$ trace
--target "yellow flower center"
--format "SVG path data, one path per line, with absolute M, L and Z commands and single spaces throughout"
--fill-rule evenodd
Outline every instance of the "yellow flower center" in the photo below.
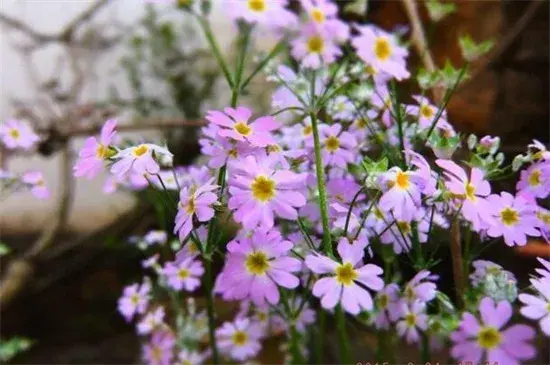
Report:
M 302 132 L 304 136 L 310 135 L 312 132 L 312 126 L 308 125 L 303 128 Z
M 391 48 L 390 44 L 387 39 L 380 37 L 376 39 L 374 47 L 374 52 L 377 58 L 382 61 L 386 61 L 390 56 L 392 51 Z
M 311 16 L 315 22 L 319 23 L 323 23 L 325 19 L 324 13 L 319 9 L 318 8 L 314 8 L 311 12 Z
M 183 280 L 189 277 L 190 276 L 190 272 L 186 269 L 179 269 L 178 274 L 177 274 L 179 279 Z
M 387 294 L 381 294 L 378 298 L 377 300 L 378 306 L 380 309 L 384 309 L 388 306 L 389 302 L 389 298 Z
M 133 294 L 130 299 L 132 304 L 135 305 L 137 305 L 139 303 L 140 299 L 139 295 L 137 294 Z
M 409 188 L 410 184 L 409 178 L 407 174 L 403 172 L 399 172 L 396 174 L 395 183 L 399 188 L 400 188 L 405 190 Z
M 104 146 L 103 144 L 99 144 L 96 149 L 96 157 L 100 159 L 104 159 L 108 156 L 109 152 L 109 151 L 108 147 Z
M 326 149 L 330 152 L 334 152 L 338 150 L 340 146 L 340 143 L 337 137 L 333 136 L 331 136 L 327 138 L 325 144 Z
M 282 150 L 281 149 L 278 145 L 274 144 L 272 145 L 268 145 L 266 149 L 268 153 L 278 152 Z
M 404 234 L 409 234 L 411 231 L 411 226 L 409 222 L 403 221 L 399 221 L 398 220 L 397 225 L 400 231 Z
M 320 53 L 323 51 L 324 47 L 324 40 L 319 36 L 312 36 L 307 42 L 307 46 L 310 53 Z
M 361 118 L 356 120 L 356 125 L 357 127 L 362 129 L 367 127 L 368 125 L 367 120 L 363 118 Z
M 415 293 L 412 287 L 408 286 L 407 286 L 404 293 L 406 298 L 410 301 L 413 301 L 416 297 Z
M 486 269 L 487 273 L 487 274 L 494 275 L 498 275 L 501 271 L 502 270 L 498 267 L 496 266 L 492 266 Z
M 476 200 L 475 191 L 476 191 L 474 186 L 472 184 L 468 183 L 465 186 L 466 198 L 472 201 L 474 201 Z
M 236 148 L 234 148 L 228 151 L 228 156 L 235 158 L 239 157 L 238 156 L 238 153 Z
M 548 313 L 550 313 L 550 303 L 548 303 L 546 307 Z
M 269 262 L 268 256 L 264 252 L 260 251 L 255 251 L 257 252 L 250 253 L 247 257 L 245 261 L 245 266 L 248 272 L 255 275 L 264 275 L 269 268 L 270 267 Z
M 529 185 L 534 186 L 539 186 L 541 183 L 541 174 L 542 174 L 540 169 L 534 169 L 530 174 L 528 178 L 528 181 Z
M 9 134 L 12 138 L 17 139 L 20 137 L 20 133 L 18 129 L 14 128 L 11 128 L 9 132 Z
M 501 221 L 507 226 L 511 226 L 517 224 L 519 221 L 519 215 L 517 211 L 508 207 L 504 208 L 506 209 L 501 210 L 500 214 L 501 218 Z
M 385 219 L 384 218 L 384 215 L 380 208 L 376 207 L 374 209 L 374 213 L 375 217 L 381 220 Z
M 253 197 L 257 200 L 264 202 L 270 201 L 275 195 L 275 188 L 276 186 L 275 181 L 265 176 L 260 175 L 256 177 L 253 181 L 251 185 L 251 189 Z
M 365 73 L 368 75 L 376 75 L 377 73 L 376 69 L 371 65 L 366 65 L 364 68 Z
M 256 12 L 261 12 L 265 11 L 267 7 L 266 5 L 266 1 L 264 0 L 248 0 L 248 8 L 253 11 Z
M 347 286 L 353 283 L 353 282 L 358 276 L 358 275 L 357 271 L 353 268 L 352 264 L 348 262 L 349 263 L 342 264 L 336 268 L 335 273 L 336 271 L 336 279 L 339 283 L 344 285 Z
M 192 196 L 188 201 L 186 206 L 185 209 L 186 213 L 190 215 L 194 213 L 195 213 L 196 208 L 194 196 Z
M 187 245 L 189 253 L 194 253 L 199 252 L 198 248 L 194 242 L 188 242 Z
M 246 123 L 242 122 L 239 122 L 234 125 L 234 130 L 238 133 L 244 136 L 248 136 L 251 132 L 252 131 L 251 129 Z
M 243 331 L 235 331 L 232 337 L 232 340 L 234 344 L 238 346 L 242 346 L 246 344 L 248 339 L 248 338 L 247 334 Z
M 267 314 L 264 312 L 258 312 L 257 315 L 257 319 L 261 322 L 265 322 L 267 319 Z
M 537 216 L 541 221 L 547 225 L 550 225 L 550 214 L 546 214 L 542 212 L 537 212 Z
M 147 146 L 142 144 L 142 145 L 139 146 L 134 148 L 133 151 L 133 153 L 135 157 L 139 157 L 143 155 L 148 151 L 148 147 Z
M 477 340 L 480 347 L 487 349 L 492 349 L 496 347 L 500 344 L 502 340 L 502 336 L 496 328 L 492 327 L 484 327 L 479 331 Z
M 420 115 L 425 118 L 429 119 L 433 117 L 434 116 L 434 112 L 432 108 L 430 106 L 426 105 L 422 105 L 420 108 Z
M 408 313 L 405 317 L 405 323 L 406 323 L 408 327 L 414 327 L 416 324 L 416 318 L 415 314 L 411 313 Z

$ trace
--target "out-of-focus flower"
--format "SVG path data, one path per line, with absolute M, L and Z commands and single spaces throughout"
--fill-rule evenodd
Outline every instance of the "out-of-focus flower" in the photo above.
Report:
M 149 245 L 153 245 L 157 244 L 161 245 L 167 242 L 167 235 L 166 231 L 160 230 L 151 230 L 144 236 L 143 240 Z
M 143 175 L 147 173 L 150 174 L 157 174 L 160 170 L 159 164 L 155 161 L 154 154 L 163 155 L 172 155 L 167 149 L 150 143 L 146 143 L 131 147 L 122 150 L 112 157 L 116 162 L 111 166 L 111 171 L 114 175 L 123 176 L 131 171 Z
M 172 365 L 172 361 L 174 356 L 174 348 L 176 344 L 176 339 L 172 332 L 166 329 L 161 329 L 153 333 L 148 343 L 143 348 L 143 357 L 148 365 Z
M 40 199 L 46 199 L 50 197 L 50 192 L 45 183 L 44 178 L 42 172 L 38 171 L 29 171 L 24 173 L 21 180 L 25 184 L 30 188 L 31 193 L 35 196 Z
M 89 179 L 93 178 L 100 172 L 104 165 L 104 161 L 110 157 L 114 156 L 117 153 L 109 148 L 115 139 L 117 122 L 114 118 L 106 121 L 101 130 L 99 140 L 95 137 L 89 137 L 84 141 L 84 145 L 79 152 L 79 157 L 73 168 L 75 177 L 80 177 L 85 176 Z
M 154 330 L 162 326 L 164 320 L 165 312 L 163 307 L 158 307 L 152 311 L 148 312 L 143 318 L 137 325 L 136 329 L 137 329 L 138 334 L 143 335 L 151 333 Z
M 218 189 L 218 185 L 213 185 L 213 178 L 212 178 L 203 185 L 198 187 L 194 185 L 190 188 L 186 187 L 182 188 L 180 195 L 180 200 L 178 204 L 178 212 L 175 219 L 174 233 L 178 234 L 181 241 L 183 241 L 189 234 L 193 228 L 193 217 L 196 217 L 199 222 L 207 222 L 214 216 L 215 212 L 212 206 L 216 204 L 218 198 L 216 194 L 211 191 Z
M 124 288 L 123 292 L 123 296 L 119 299 L 118 304 L 118 309 L 121 314 L 125 317 L 126 321 L 130 321 L 136 313 L 139 314 L 143 314 L 147 308 L 148 303 L 150 298 L 150 292 L 151 286 L 147 281 L 142 284 L 133 284 Z
M 438 276 L 433 274 L 429 271 L 425 270 L 421 270 L 407 283 L 404 289 L 404 300 L 410 304 L 411 304 L 417 301 L 421 302 L 426 303 L 430 301 L 435 298 L 437 290 L 437 285 L 432 282 L 438 278 Z
M 302 27 L 300 35 L 291 43 L 292 46 L 291 53 L 294 58 L 300 62 L 301 66 L 305 68 L 318 69 L 334 62 L 338 56 L 342 54 L 341 50 L 335 42 L 333 36 L 320 31 L 314 24 L 309 23 Z
M 350 30 L 348 25 L 344 22 L 338 19 L 338 8 L 335 3 L 334 3 L 329 0 L 301 0 L 301 4 L 309 19 L 320 31 L 332 35 L 338 42 L 342 43 L 346 41 L 349 37 Z
M 10 119 L 0 125 L 0 138 L 7 149 L 15 149 L 20 148 L 24 150 L 30 150 L 40 139 L 27 122 L 14 119 Z
M 389 329 L 391 323 L 395 323 L 401 315 L 402 306 L 399 300 L 399 289 L 398 285 L 394 283 L 390 283 L 377 293 L 375 300 L 377 312 L 374 320 L 374 324 L 377 329 Z
M 168 286 L 173 289 L 178 291 L 184 289 L 187 291 L 191 292 L 197 289 L 200 285 L 200 278 L 204 273 L 204 269 L 202 263 L 192 257 L 188 257 L 177 262 L 168 262 L 164 267 L 162 271 L 167 281 Z
M 504 328 L 512 316 L 512 305 L 506 301 L 495 303 L 493 299 L 486 297 L 481 300 L 479 307 L 481 322 L 471 313 L 467 312 L 463 314 L 458 330 L 451 334 L 451 340 L 455 343 L 450 352 L 454 358 L 462 362 L 480 363 L 484 357 L 486 362 L 502 364 L 519 364 L 521 360 L 527 360 L 533 358 L 536 353 L 535 348 L 528 342 L 535 337 L 535 332 L 531 327 L 521 324 L 512 325 L 505 329 Z
M 233 359 L 239 361 L 243 361 L 257 355 L 261 349 L 260 339 L 264 336 L 264 332 L 262 327 L 259 323 L 250 321 L 248 318 L 238 318 L 233 322 L 225 322 L 221 327 L 216 330 L 216 335 L 219 347 L 222 352 L 228 355 Z
M 550 161 L 543 161 L 531 165 L 530 167 L 520 173 L 520 179 L 518 182 L 516 187 L 518 191 L 523 193 L 527 192 L 538 198 L 546 198 L 550 193 Z
M 225 8 L 231 18 L 237 20 L 241 19 L 248 23 L 254 24 L 274 30 L 280 30 L 294 27 L 297 23 L 297 19 L 295 15 L 286 8 L 288 0 L 245 0 L 241 1 L 225 0 Z
M 416 301 L 411 304 L 402 304 L 401 317 L 402 319 L 397 322 L 396 327 L 397 332 L 401 337 L 405 337 L 406 341 L 410 344 L 418 342 L 420 338 L 419 330 L 426 331 L 428 327 L 428 315 L 425 313 L 426 305 L 423 301 Z
M 532 286 L 536 292 L 537 295 L 525 294 L 520 294 L 518 298 L 525 306 L 521 308 L 521 314 L 526 317 L 533 320 L 538 320 L 542 331 L 550 338 L 550 277 L 542 277 L 544 278 L 530 280 Z
M 393 35 L 382 30 L 374 26 L 370 25 L 368 26 L 356 26 L 360 34 L 352 39 L 352 44 L 355 48 L 359 57 L 368 65 L 375 70 L 384 72 L 392 76 L 398 80 L 402 80 L 408 78 L 410 74 L 406 67 L 406 63 L 405 59 L 409 52 L 403 47 L 399 46 Z

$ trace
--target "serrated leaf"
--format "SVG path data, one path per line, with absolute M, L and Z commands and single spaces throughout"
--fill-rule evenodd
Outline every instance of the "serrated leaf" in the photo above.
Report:
M 430 0 L 424 3 L 428 12 L 429 16 L 432 21 L 436 22 L 440 21 L 449 15 L 456 11 L 456 5 L 453 3 L 442 3 L 436 0 Z
M 461 52 L 464 59 L 471 62 L 474 61 L 490 51 L 493 47 L 495 43 L 491 40 L 487 40 L 478 44 L 477 45 L 467 33 L 459 38 L 459 45 L 461 49 Z

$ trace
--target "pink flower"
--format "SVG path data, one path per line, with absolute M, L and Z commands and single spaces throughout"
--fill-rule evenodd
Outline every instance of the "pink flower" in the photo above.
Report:
M 114 175 L 123 176 L 132 171 L 142 175 L 147 174 L 156 174 L 161 170 L 155 159 L 153 154 L 172 156 L 172 154 L 165 148 L 152 144 L 146 143 L 124 149 L 120 151 L 114 156 L 112 158 L 117 161 L 111 166 L 111 171 Z
M 375 300 L 377 312 L 374 320 L 374 324 L 377 329 L 389 329 L 391 323 L 395 323 L 399 318 L 401 314 L 402 303 L 399 299 L 399 289 L 398 285 L 394 283 L 390 283 L 377 293 Z
M 380 181 L 383 190 L 387 189 L 379 200 L 379 208 L 387 212 L 391 211 L 397 219 L 405 221 L 410 221 L 417 212 L 421 204 L 421 192 L 424 186 L 424 178 L 416 172 L 412 171 L 402 171 L 399 167 L 395 166 L 381 176 Z
M 550 277 L 544 277 L 539 279 L 530 279 L 530 281 L 537 294 L 537 296 L 529 294 L 520 294 L 518 298 L 525 306 L 521 308 L 521 314 L 527 318 L 540 321 L 540 329 L 550 338 Z
M 149 341 L 143 348 L 143 357 L 147 365 L 172 365 L 172 361 L 174 356 L 173 352 L 176 344 L 176 338 L 170 330 L 163 329 L 154 332 Z
M 148 312 L 142 320 L 138 323 L 136 328 L 138 334 L 143 335 L 151 333 L 154 330 L 160 327 L 164 324 L 164 320 L 165 312 L 163 307 L 158 307 L 152 311 Z
M 36 171 L 28 171 L 23 174 L 22 178 L 22 182 L 27 185 L 30 189 L 31 193 L 35 196 L 40 199 L 46 199 L 50 197 L 50 192 L 45 183 L 44 178 L 42 172 Z
M 192 292 L 200 286 L 200 278 L 204 273 L 204 269 L 202 264 L 199 260 L 194 260 L 194 257 L 186 257 L 175 262 L 168 262 L 162 270 L 164 275 L 165 276 L 169 287 L 177 291 L 179 291 L 183 289 L 189 292 Z
M 369 66 L 378 71 L 379 70 L 393 76 L 398 80 L 402 80 L 408 78 L 411 74 L 407 71 L 405 58 L 407 57 L 408 53 L 404 47 L 399 46 L 393 35 L 373 26 L 356 26 L 360 34 L 352 39 L 352 44 L 355 48 L 360 58 Z
M 403 303 L 401 309 L 401 320 L 397 322 L 396 327 L 397 332 L 401 337 L 405 337 L 406 341 L 410 344 L 418 342 L 420 338 L 419 330 L 426 331 L 428 327 L 428 317 L 425 312 L 426 304 L 420 301 L 416 301 L 413 303 L 408 305 Z
M 143 314 L 147 308 L 150 296 L 150 291 L 151 287 L 149 282 L 145 282 L 141 285 L 137 284 L 138 283 L 125 287 L 123 291 L 123 295 L 118 301 L 118 308 L 119 312 L 123 315 L 126 321 L 130 321 L 136 313 L 139 314 Z
M 471 263 L 475 270 L 470 276 L 471 281 L 473 286 L 478 286 L 485 280 L 488 275 L 499 275 L 503 272 L 507 277 L 510 282 L 511 281 L 516 282 L 515 276 L 510 272 L 505 270 L 499 265 L 493 262 L 485 260 L 476 260 Z
M 230 17 L 236 20 L 241 19 L 248 23 L 257 24 L 272 29 L 283 29 L 293 27 L 297 24 L 297 19 L 295 15 L 285 8 L 287 5 L 287 0 L 245 0 L 241 1 L 225 0 L 225 8 Z
M 26 122 L 13 119 L 9 119 L 9 120 L 0 125 L 0 137 L 7 149 L 13 149 L 20 148 L 24 150 L 30 150 L 40 139 L 33 130 L 30 125 Z
M 114 154 L 110 149 L 110 146 L 116 135 L 115 129 L 118 122 L 114 119 L 111 119 L 106 121 L 101 130 L 99 142 L 96 137 L 89 137 L 85 140 L 84 145 L 79 152 L 79 157 L 73 168 L 75 177 L 80 177 L 85 176 L 89 179 L 93 178 L 100 172 L 103 167 L 104 161 Z
M 430 128 L 434 121 L 439 109 L 437 106 L 433 105 L 427 97 L 417 95 L 412 97 L 419 105 L 407 105 L 407 113 L 417 119 L 419 125 L 422 129 L 426 129 Z M 445 111 L 443 111 L 438 120 L 437 125 L 446 126 L 447 120 L 447 116 Z
M 220 127 L 215 124 L 210 124 L 201 130 L 206 138 L 200 138 L 199 142 L 202 154 L 210 157 L 208 164 L 209 167 L 214 168 L 219 168 L 226 164 L 249 154 L 256 148 L 250 145 L 247 141 L 237 142 L 222 137 L 218 134 Z
M 267 116 L 261 117 L 249 123 L 252 113 L 250 109 L 243 107 L 238 107 L 235 109 L 228 107 L 223 112 L 219 111 L 209 111 L 205 118 L 210 122 L 220 126 L 218 133 L 219 136 L 241 142 L 248 142 L 250 145 L 258 147 L 265 147 L 270 144 L 276 143 L 270 132 L 279 128 L 279 123 L 271 116 Z
M 180 193 L 180 200 L 178 206 L 178 212 L 175 219 L 174 233 L 178 233 L 181 242 L 185 241 L 184 240 L 193 228 L 193 217 L 196 217 L 199 222 L 207 222 L 214 216 L 215 212 L 212 206 L 217 204 L 217 195 L 211 191 L 218 189 L 218 186 L 212 184 L 214 179 L 212 178 L 203 185 L 198 187 L 194 184 L 191 188 L 183 187 Z
M 372 264 L 363 265 L 362 261 L 364 254 L 364 248 L 360 245 L 351 245 L 346 242 L 340 242 L 337 249 L 343 263 L 337 262 L 325 256 L 316 253 L 308 255 L 305 262 L 307 267 L 316 274 L 329 274 L 317 280 L 313 288 L 313 295 L 321 299 L 321 304 L 324 309 L 333 309 L 339 302 L 344 310 L 352 314 L 357 315 L 361 310 L 365 310 L 369 311 L 373 309 L 373 301 L 370 293 L 364 287 L 377 291 L 382 289 L 384 285 L 383 281 L 379 276 L 384 272 L 381 268 Z
M 550 279 L 550 261 L 544 260 L 544 259 L 539 257 L 539 258 L 536 259 L 546 268 L 544 269 L 536 268 L 535 271 L 543 278 L 545 278 Z
M 300 34 L 291 44 L 292 46 L 291 53 L 294 58 L 299 61 L 304 68 L 318 69 L 334 62 L 338 56 L 339 56 L 343 53 L 336 44 L 332 36 L 319 31 L 315 25 L 311 23 L 307 23 L 302 29 Z
M 320 137 L 322 146 L 322 158 L 324 166 L 337 166 L 341 168 L 346 168 L 347 163 L 353 163 L 356 156 L 354 149 L 357 145 L 355 138 L 350 132 L 342 132 L 342 128 L 341 124 L 333 124 L 332 126 L 324 125 L 319 126 Z M 310 144 L 314 143 L 311 139 Z
M 262 325 L 247 318 L 238 318 L 233 322 L 225 322 L 221 327 L 216 330 L 216 334 L 218 345 L 221 351 L 233 359 L 241 362 L 257 355 L 261 349 L 260 339 L 264 336 L 264 331 Z
M 435 163 L 441 167 L 446 178 L 445 185 L 448 190 L 460 201 L 461 207 L 461 212 L 464 218 L 471 223 L 474 230 L 478 231 L 492 223 L 491 214 L 491 208 L 486 198 L 491 192 L 491 188 L 488 182 L 485 178 L 483 171 L 475 167 L 472 168 L 469 177 L 464 170 L 453 161 L 438 159 Z
M 494 219 L 494 223 L 488 229 L 487 234 L 492 237 L 498 237 L 503 236 L 505 242 L 508 246 L 512 246 L 516 245 L 521 246 L 525 245 L 527 241 L 527 236 L 540 236 L 540 232 L 537 230 L 538 220 L 532 204 L 520 197 L 515 197 L 507 192 L 503 192 L 499 195 L 493 194 L 487 198 L 492 209 L 492 215 Z
M 225 266 L 216 284 L 216 291 L 221 293 L 226 300 L 234 299 L 239 300 L 249 298 L 257 305 L 263 305 L 267 302 L 271 304 L 279 303 L 279 292 L 277 285 L 290 289 L 295 288 L 299 285 L 299 279 L 291 273 L 301 270 L 301 261 L 287 255 L 294 245 L 289 241 L 283 241 L 279 232 L 273 230 L 257 229 L 250 238 L 243 238 L 231 241 L 227 247 L 228 253 Z
M 546 198 L 550 193 L 550 162 L 549 160 L 536 163 L 531 165 L 528 169 L 521 171 L 520 178 L 517 184 L 517 190 L 521 193 L 529 193 L 538 198 Z
M 536 353 L 535 348 L 528 342 L 534 338 L 535 332 L 531 327 L 521 324 L 517 324 L 504 329 L 505 324 L 512 318 L 512 305 L 506 301 L 502 301 L 497 304 L 490 297 L 486 297 L 481 300 L 479 307 L 481 322 L 471 313 L 467 312 L 463 314 L 458 330 L 451 334 L 451 340 L 455 343 L 451 350 L 451 355 L 461 362 L 481 363 L 483 356 L 488 363 L 509 365 L 520 364 L 519 360 L 527 360 L 533 358 Z
M 338 19 L 338 8 L 336 4 L 328 0 L 301 0 L 301 4 L 309 19 L 317 28 L 320 32 L 324 32 L 332 35 L 338 42 L 343 43 L 349 38 L 350 30 L 348 25 L 344 22 Z
M 277 169 L 276 160 L 266 157 L 247 156 L 239 162 L 232 164 L 229 182 L 229 192 L 231 196 L 228 202 L 229 209 L 234 210 L 234 219 L 243 224 L 244 229 L 253 229 L 259 224 L 269 228 L 273 227 L 275 214 L 283 219 L 296 220 L 298 216 L 296 209 L 306 204 L 305 196 L 298 191 L 304 188 L 305 175 L 293 173 L 289 170 Z
M 404 300 L 410 304 L 411 304 L 417 301 L 424 303 L 428 302 L 435 298 L 437 290 L 436 284 L 432 282 L 438 278 L 438 276 L 433 274 L 429 271 L 425 270 L 421 270 L 409 281 L 405 287 L 404 292 Z

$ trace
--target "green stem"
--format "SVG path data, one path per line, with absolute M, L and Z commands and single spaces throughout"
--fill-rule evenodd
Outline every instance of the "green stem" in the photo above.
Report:
M 324 337 L 325 327 L 325 317 L 326 315 L 323 308 L 318 308 L 317 313 L 318 323 L 317 334 L 314 339 L 315 357 L 315 364 L 322 364 L 323 362 Z
M 430 363 L 431 357 L 429 343 L 429 339 L 427 335 L 426 334 L 422 334 L 421 349 L 421 362 L 422 364 L 426 364 Z
M 224 75 L 229 86 L 233 88 L 234 84 L 230 74 L 229 69 L 225 61 L 225 60 L 220 51 L 209 23 L 207 19 L 203 16 L 197 15 L 198 20 L 203 30 L 208 42 L 211 49 Z
M 295 326 L 294 319 L 292 319 L 290 326 L 290 350 L 292 357 L 291 364 L 305 364 L 305 360 L 301 351 L 300 346 L 300 335 Z
M 266 66 L 268 62 L 272 59 L 283 49 L 285 45 L 288 40 L 284 39 L 277 43 L 268 55 L 260 62 L 256 68 L 244 81 L 241 86 L 241 90 L 244 90 L 256 75 Z
M 209 328 L 209 338 L 211 347 L 212 355 L 212 360 L 213 364 L 219 364 L 219 358 L 215 334 L 215 315 L 214 306 L 213 289 L 212 266 L 212 260 L 209 256 L 205 261 L 206 270 L 205 281 L 205 289 L 207 293 L 206 300 L 207 298 L 207 312 Z
M 339 335 L 340 359 L 340 364 L 352 364 L 349 357 L 350 353 L 349 344 L 346 331 L 345 314 L 340 304 L 336 309 L 337 322 L 337 326 Z
M 323 251 L 330 256 L 334 256 L 334 255 L 331 243 L 330 229 L 327 205 L 327 196 L 325 182 L 325 174 L 322 162 L 321 149 L 318 127 L 317 114 L 311 111 L 310 115 L 312 124 L 312 128 L 314 140 L 315 162 L 316 166 L 317 182 L 319 194 L 319 205 L 321 216 L 323 231 Z

